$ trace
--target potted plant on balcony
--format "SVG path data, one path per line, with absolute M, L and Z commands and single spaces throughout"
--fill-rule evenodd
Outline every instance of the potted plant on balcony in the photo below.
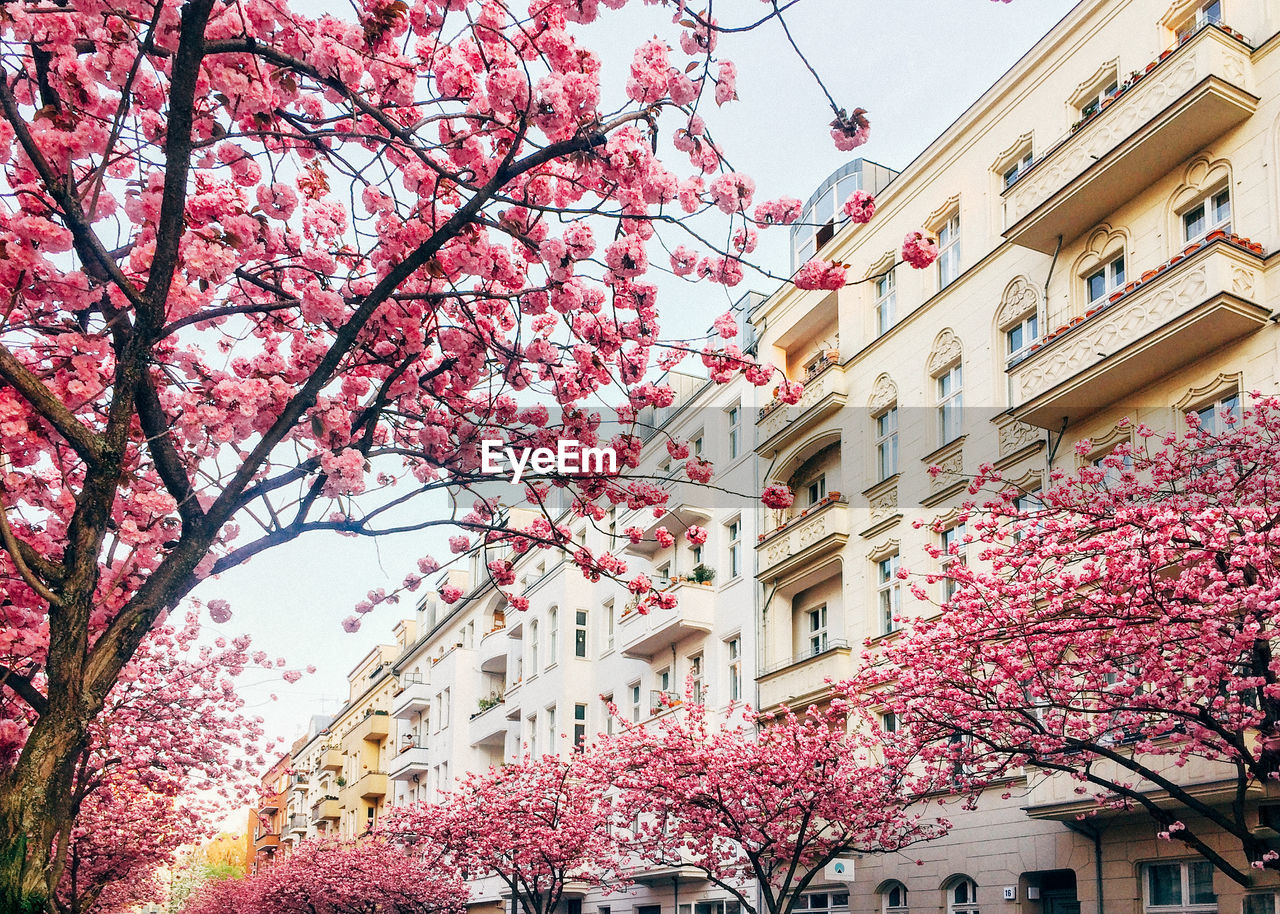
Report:
M 335 778 L 335 784 L 340 788 L 347 786 L 347 781 L 345 777 L 340 775 Z
M 713 583 L 716 575 L 715 569 L 711 568 L 704 564 L 699 563 L 692 569 L 691 582 L 702 585 L 709 586 Z

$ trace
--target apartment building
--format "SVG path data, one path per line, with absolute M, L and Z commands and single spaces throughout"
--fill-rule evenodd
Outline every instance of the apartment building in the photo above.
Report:
M 1134 432 L 1125 418 L 1159 429 L 1174 428 L 1190 410 L 1212 421 L 1221 409 L 1238 410 L 1249 391 L 1277 388 L 1277 249 L 1280 243 L 1280 4 L 1255 0 L 1084 0 L 879 194 L 877 215 L 868 225 L 833 225 L 816 245 L 800 232 L 796 252 L 855 265 L 857 283 L 832 293 L 784 288 L 752 310 L 760 354 L 807 387 L 798 406 L 764 405 L 756 415 L 755 448 L 766 470 L 759 482 L 788 482 L 798 497 L 791 510 L 767 515 L 756 542 L 756 572 L 762 588 L 760 704 L 821 702 L 827 679 L 847 676 L 864 642 L 892 636 L 901 616 L 932 612 L 948 595 L 941 580 L 927 603 L 915 600 L 896 575 L 900 566 L 924 575 L 977 556 L 927 554 L 963 542 L 963 528 L 948 524 L 966 494 L 964 476 L 989 463 L 1032 494 L 1052 470 L 1101 459 Z M 1144 816 L 1099 815 L 1060 777 L 1038 778 L 984 798 L 976 812 L 954 811 L 951 835 L 903 854 L 859 860 L 846 899 L 851 912 L 1190 914 L 1194 912 L 1276 912 L 1275 879 L 1261 872 L 1248 892 L 1175 842 L 1156 840 L 1156 827 Z M 923 225 L 938 237 L 941 256 L 927 271 L 893 266 L 906 233 Z M 1217 800 L 1212 770 L 1190 765 L 1175 775 Z M 1239 851 L 1223 840 L 1219 851 L 1247 870 Z M 1082 455 L 1072 445 L 1083 438 L 1092 444 Z
M 291 745 L 288 789 L 285 800 L 285 816 L 281 841 L 287 852 L 308 837 L 313 837 L 328 820 L 313 820 L 312 807 L 322 796 L 322 772 L 318 771 L 320 756 L 323 752 L 331 718 L 325 715 L 311 715 L 305 733 Z
M 254 813 L 253 830 L 253 865 L 254 871 L 271 860 L 279 849 L 286 819 L 286 800 L 289 787 L 290 755 L 286 752 L 267 771 L 260 780 L 260 797 Z

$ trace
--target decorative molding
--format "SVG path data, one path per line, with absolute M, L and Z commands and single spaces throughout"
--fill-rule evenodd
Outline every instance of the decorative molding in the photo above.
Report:
M 869 267 L 863 278 L 867 280 L 887 272 L 896 265 L 898 257 L 898 252 L 894 250 L 887 251 Z
M 1178 27 L 1187 21 L 1195 12 L 1198 7 L 1203 4 L 1204 0 L 1175 0 L 1165 13 L 1160 20 L 1161 26 L 1171 32 L 1175 32 Z
M 872 393 L 868 403 L 869 408 L 874 415 L 882 412 L 895 405 L 898 399 L 898 389 L 896 384 L 887 373 L 882 373 L 876 379 L 873 385 Z
M 878 561 L 900 552 L 901 543 L 899 539 L 895 538 L 891 538 L 873 547 L 867 554 L 867 558 L 871 561 Z
M 1252 298 L 1254 293 L 1257 272 L 1239 265 L 1233 265 L 1231 288 L 1232 293 L 1243 298 Z
M 1178 242 L 1183 238 L 1180 213 L 1205 195 L 1232 186 L 1232 171 L 1230 161 L 1225 158 L 1211 159 L 1204 154 L 1192 160 L 1185 169 L 1180 184 L 1170 196 L 1167 209 L 1167 215 L 1171 244 Z
M 1004 171 L 1015 159 L 1032 146 L 1033 132 L 1029 131 L 1019 137 L 1007 148 L 996 157 L 991 166 L 991 170 L 998 174 Z
M 960 195 L 958 193 L 948 198 L 938 209 L 932 212 L 924 221 L 924 227 L 935 234 L 945 221 L 951 217 L 959 208 Z
M 1015 488 L 1024 494 L 1040 490 L 1043 486 L 1044 474 L 1042 470 L 1034 470 L 1030 469 L 1019 477 L 1004 480 L 1008 486 Z
M 1179 413 L 1185 413 L 1193 409 L 1220 398 L 1223 394 L 1233 391 L 1240 393 L 1244 391 L 1243 378 L 1243 372 L 1226 373 L 1220 372 L 1213 378 L 1203 385 L 1190 388 L 1187 393 L 1174 404 L 1175 410 Z
M 1043 443 L 1043 430 L 1025 423 L 1016 421 L 1010 421 L 998 427 L 999 454 L 1001 458 L 1007 457 L 1030 446 Z
M 898 504 L 896 480 L 894 483 L 885 487 L 868 498 L 868 504 L 870 519 L 874 522 L 879 522 L 897 511 Z
M 922 501 L 923 505 L 930 506 L 948 497 L 968 484 L 968 479 L 964 477 L 963 458 L 964 436 L 927 456 L 926 460 L 930 468 L 929 477 L 929 494 Z M 932 469 L 936 467 L 937 473 Z
M 1079 108 L 1083 103 L 1087 102 L 1092 95 L 1096 95 L 1110 78 L 1118 78 L 1119 72 L 1119 58 L 1117 57 L 1100 65 L 1096 71 L 1076 86 L 1069 97 L 1072 107 Z
M 997 328 L 1002 331 L 1017 324 L 1028 316 L 1037 312 L 1039 303 L 1039 293 L 1026 275 L 1018 275 L 1006 286 L 997 315 Z
M 962 360 L 963 352 L 963 347 L 959 338 L 950 327 L 944 329 L 935 337 L 927 363 L 927 369 L 930 377 L 936 377 Z
M 1111 452 L 1117 446 L 1123 442 L 1133 443 L 1134 422 L 1126 417 L 1101 436 L 1096 436 L 1089 439 L 1089 449 L 1083 454 L 1077 453 L 1077 466 L 1085 466 Z

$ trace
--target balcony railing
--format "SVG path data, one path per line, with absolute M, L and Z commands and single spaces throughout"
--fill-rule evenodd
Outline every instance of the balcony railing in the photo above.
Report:
M 1060 238 L 1069 243 L 1196 152 L 1250 116 L 1257 108 L 1258 98 L 1250 92 L 1253 83 L 1250 46 L 1237 32 L 1212 24 L 1200 29 L 1126 81 L 1122 88 L 1033 162 L 1004 193 L 1006 238 L 1017 244 L 1052 254 Z
M 848 664 L 851 648 L 847 641 L 840 639 L 827 639 L 818 651 L 809 650 L 797 655 L 776 660 L 765 667 L 757 677 L 760 708 L 769 708 L 784 703 L 794 706 L 796 701 L 815 698 L 828 690 L 827 680 L 846 678 L 854 672 Z
M 667 690 L 650 690 L 649 715 L 656 715 L 670 710 L 683 704 L 683 696 L 678 692 Z
M 427 746 L 416 743 L 411 743 L 402 748 L 392 761 L 390 780 L 409 780 L 416 774 L 424 774 L 429 768 L 429 758 Z
M 353 730 L 356 738 L 373 742 L 380 742 L 386 739 L 390 733 L 390 718 L 388 712 L 384 710 L 372 710 L 367 712 L 365 717 Z
M 818 370 L 805 376 L 803 394 L 795 405 L 788 405 L 776 400 L 760 410 L 757 419 L 757 452 L 769 455 L 843 406 L 847 400 L 847 381 L 844 369 L 832 360 L 824 359 Z
M 759 537 L 756 547 L 760 573 L 778 571 L 785 564 L 788 568 L 810 556 L 815 557 L 826 552 L 828 547 L 841 545 L 848 540 L 850 524 L 847 500 L 838 492 L 832 492 L 819 503 L 804 510 L 798 516 L 786 518 L 771 530 Z
M 616 640 L 623 655 L 631 658 L 647 659 L 669 646 L 691 635 L 708 633 L 713 629 L 715 592 L 711 584 L 700 584 L 689 581 L 669 581 L 664 585 L 654 584 L 676 596 L 676 605 L 668 609 L 653 607 L 646 613 L 639 613 L 638 604 L 630 604 L 620 619 Z
M 392 698 L 392 716 L 401 720 L 409 720 L 428 708 L 430 704 L 429 691 L 430 687 L 423 677 L 403 680 L 400 691 Z
M 1161 377 L 1263 327 L 1270 318 L 1270 309 L 1260 303 L 1266 300 L 1261 247 L 1246 240 L 1217 231 L 1114 293 L 1107 301 L 1056 327 L 1022 360 L 1008 367 L 1012 417 L 1032 425 L 1056 430 L 1142 388 Z

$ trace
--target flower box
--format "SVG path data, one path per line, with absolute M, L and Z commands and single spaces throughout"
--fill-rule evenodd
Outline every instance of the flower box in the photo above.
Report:
M 1109 302 L 1114 303 L 1123 298 L 1126 292 L 1123 288 L 1110 294 L 1109 298 Z
M 1218 240 L 1227 238 L 1227 233 L 1222 229 L 1212 231 L 1206 238 L 1206 242 L 1212 242 Z
M 1158 271 L 1153 269 L 1144 272 L 1141 276 L 1140 281 L 1144 282 L 1148 281 L 1156 276 Z

